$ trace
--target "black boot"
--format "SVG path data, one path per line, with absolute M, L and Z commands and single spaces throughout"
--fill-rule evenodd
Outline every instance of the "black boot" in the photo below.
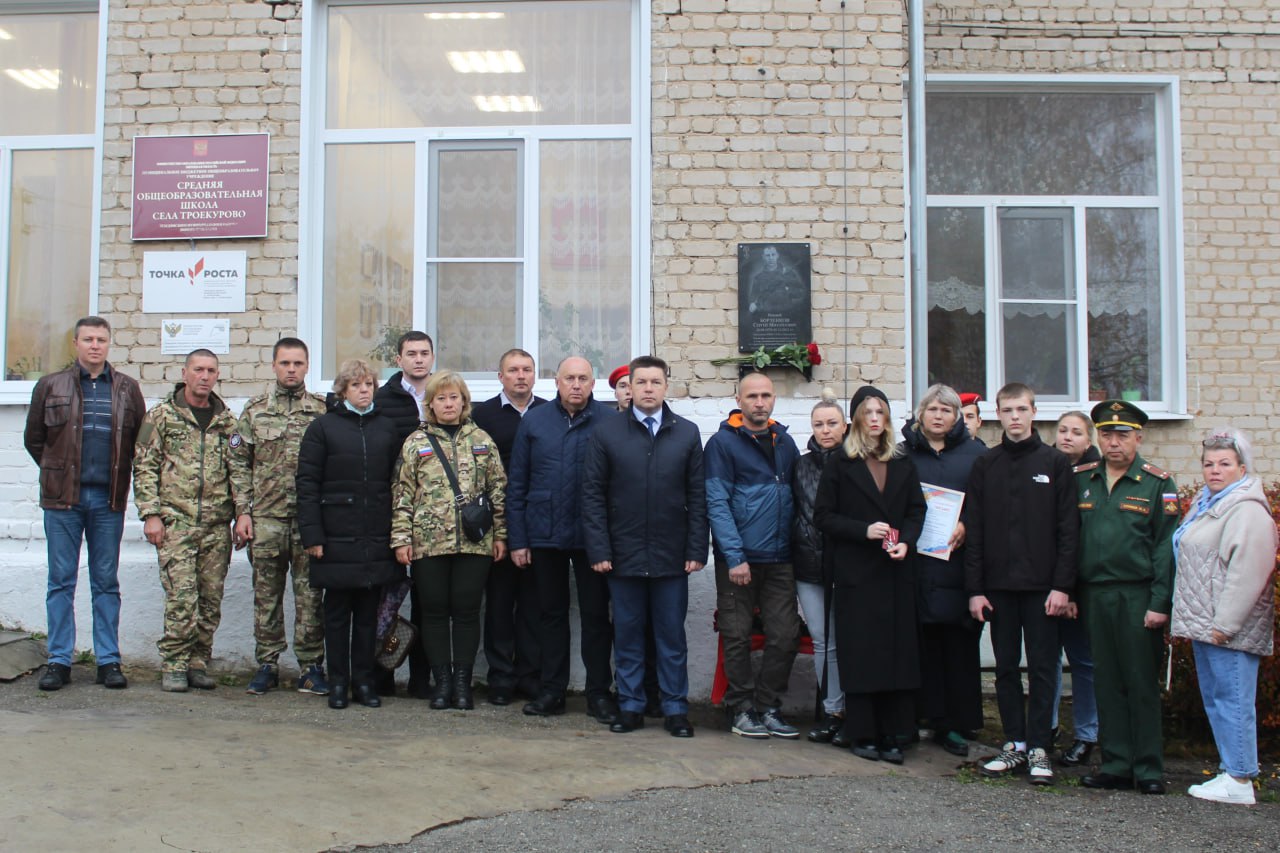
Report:
M 474 709 L 474 704 L 472 692 L 472 683 L 473 665 L 467 665 L 455 664 L 453 668 L 454 672 L 454 688 L 453 707 L 457 709 L 468 710 Z
M 432 671 L 435 682 L 430 693 L 430 708 L 438 710 L 450 708 L 453 700 L 453 674 L 450 666 L 432 666 Z

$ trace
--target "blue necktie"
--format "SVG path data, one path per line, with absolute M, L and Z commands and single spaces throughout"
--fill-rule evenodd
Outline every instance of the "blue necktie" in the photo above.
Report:
M 656 436 L 657 423 L 654 417 L 651 416 L 647 416 L 642 420 L 652 436 Z

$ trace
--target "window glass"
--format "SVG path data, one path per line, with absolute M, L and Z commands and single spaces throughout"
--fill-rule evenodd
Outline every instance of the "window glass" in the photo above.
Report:
M 983 234 L 983 210 L 979 208 L 955 208 L 937 207 L 928 210 L 929 281 L 928 288 L 928 384 L 943 382 L 960 391 L 983 391 L 986 386 L 986 336 L 985 285 L 986 277 Z
M 553 376 L 558 362 L 567 355 L 583 355 L 594 365 L 598 378 L 631 359 L 631 287 L 632 273 L 630 148 L 629 140 L 545 142 L 541 149 L 539 300 L 540 345 L 538 362 L 542 376 Z
M 1039 398 L 1077 399 L 1075 381 L 1075 312 L 1060 305 L 1006 303 L 1002 307 L 1003 322 L 1004 382 L 1019 381 L 1031 387 Z
M 519 240 L 521 200 L 521 161 L 519 147 L 490 147 L 483 143 L 460 143 L 458 147 L 435 146 L 432 174 L 433 202 L 428 253 L 435 257 L 474 258 L 509 258 L 522 255 Z
M 1149 93 L 1120 94 L 1078 93 L 963 93 L 929 92 L 927 127 L 928 192 L 938 194 L 1095 195 L 1154 195 L 1158 190 L 1157 178 L 1155 94 Z
M 413 266 L 414 148 L 411 144 L 330 145 L 326 151 L 326 197 L 324 223 L 323 348 L 322 375 L 332 377 L 343 360 L 356 357 L 375 360 L 374 368 L 391 366 L 398 336 L 412 327 Z
M 1088 269 L 1087 277 L 1090 396 L 1096 399 L 1126 398 L 1136 400 L 1158 399 L 1164 395 L 1161 366 L 1162 330 L 1158 228 L 1158 212 L 1153 209 L 1089 209 L 1086 220 Z
M 327 128 L 345 128 L 629 123 L 631 117 L 631 10 L 629 0 L 564 0 L 557 2 L 387 4 L 372 6 L 336 6 L 329 10 L 328 47 Z
M 0 136 L 49 134 L 94 133 L 98 42 L 97 15 L 92 13 L 0 15 Z
M 9 242 L 5 364 L 7 379 L 32 379 L 67 366 L 73 358 L 70 334 L 76 320 L 87 313 L 91 269 L 93 158 L 92 150 L 13 151 L 12 180 L 9 196 Z
M 438 365 L 454 370 L 491 376 L 497 369 L 501 354 L 518 344 L 519 295 L 523 263 L 484 263 L 450 262 L 428 264 L 428 288 L 437 294 L 437 330 Z

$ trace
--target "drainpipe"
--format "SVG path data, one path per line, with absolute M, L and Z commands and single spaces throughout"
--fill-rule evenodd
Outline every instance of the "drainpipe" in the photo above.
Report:
M 909 221 L 910 269 L 909 302 L 911 306 L 910 339 L 917 354 L 912 359 L 912 368 L 907 387 L 908 401 L 912 400 L 928 386 L 927 361 L 927 251 L 926 165 L 925 82 L 923 11 L 924 0 L 908 0 L 909 89 L 908 93 L 909 193 Z

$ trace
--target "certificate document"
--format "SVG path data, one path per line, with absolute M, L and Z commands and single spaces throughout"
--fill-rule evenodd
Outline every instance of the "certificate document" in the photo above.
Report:
M 927 505 L 927 512 L 922 531 L 916 545 L 917 553 L 943 560 L 949 560 L 951 553 L 948 543 L 959 521 L 965 496 L 963 492 L 945 488 L 927 483 L 922 483 L 922 489 Z

